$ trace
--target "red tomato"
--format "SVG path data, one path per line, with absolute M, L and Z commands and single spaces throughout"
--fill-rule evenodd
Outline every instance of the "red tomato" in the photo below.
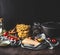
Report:
M 8 37 L 8 39 L 11 39 L 11 37 Z
M 18 40 L 18 38 L 14 36 L 9 36 L 9 39 L 12 40 Z
M 14 40 L 15 39 L 11 37 L 10 40 Z
M 9 37 L 7 36 L 3 36 L 7 38 Z
M 50 41 L 52 41 L 52 43 L 56 43 L 58 41 L 54 38 Z
M 4 36 L 7 36 L 8 34 L 8 32 L 3 33 Z

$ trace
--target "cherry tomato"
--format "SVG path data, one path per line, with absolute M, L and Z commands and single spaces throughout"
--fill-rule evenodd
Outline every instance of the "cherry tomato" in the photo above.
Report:
M 10 40 L 14 40 L 15 39 L 11 37 Z
M 54 38 L 50 41 L 52 41 L 52 43 L 56 43 L 58 41 Z
M 8 34 L 8 32 L 3 33 L 4 36 L 7 36 Z
M 7 38 L 9 37 L 7 36 L 3 36 Z
M 8 37 L 8 39 L 11 39 L 11 37 Z

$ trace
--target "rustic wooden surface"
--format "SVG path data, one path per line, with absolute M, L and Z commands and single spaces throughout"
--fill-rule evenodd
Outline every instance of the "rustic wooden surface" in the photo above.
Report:
M 58 46 L 58 47 L 52 50 L 46 49 L 36 51 L 25 49 L 24 49 L 20 47 L 0 47 L 0 55 L 60 55 L 60 48 L 59 50 L 60 46 Z

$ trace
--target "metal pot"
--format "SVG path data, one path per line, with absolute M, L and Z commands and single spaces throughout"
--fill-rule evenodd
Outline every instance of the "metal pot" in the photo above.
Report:
M 49 37 L 60 37 L 60 22 L 44 22 L 46 23 L 42 23 L 42 25 L 41 25 L 43 29 L 43 32 Z

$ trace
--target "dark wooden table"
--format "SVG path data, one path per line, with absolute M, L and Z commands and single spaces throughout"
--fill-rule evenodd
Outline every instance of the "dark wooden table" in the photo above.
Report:
M 59 46 L 52 50 L 46 49 L 36 51 L 25 49 L 24 49 L 20 47 L 0 47 L 0 55 L 60 55 L 60 44 Z

